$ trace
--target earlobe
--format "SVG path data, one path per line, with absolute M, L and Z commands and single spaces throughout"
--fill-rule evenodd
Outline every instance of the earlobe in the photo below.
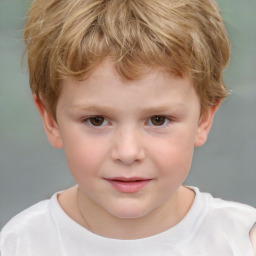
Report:
M 52 116 L 52 115 L 48 113 L 42 100 L 38 96 L 34 94 L 33 97 L 34 102 L 38 110 L 41 117 L 46 134 L 51 145 L 56 148 L 61 148 L 64 146 L 63 145 L 60 133 L 57 122 L 56 121 Z
M 209 108 L 201 117 L 198 124 L 196 136 L 194 146 L 197 147 L 202 146 L 206 141 L 211 128 L 214 116 L 220 104 L 217 104 L 217 105 L 210 107 Z

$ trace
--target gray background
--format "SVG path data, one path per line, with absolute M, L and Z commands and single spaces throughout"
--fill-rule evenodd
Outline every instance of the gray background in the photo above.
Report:
M 63 189 L 74 184 L 66 166 L 63 151 L 54 149 L 49 145 L 43 130 L 39 116 L 33 104 L 28 82 L 28 77 L 25 64 L 21 69 L 21 56 L 24 48 L 21 38 L 22 28 L 24 24 L 26 11 L 28 4 L 25 0 L 0 0 L 0 228 L 13 216 L 27 207 L 41 200 L 48 198 L 55 192 Z M 225 73 L 226 82 L 233 94 L 225 101 L 216 115 L 214 124 L 206 146 L 196 149 L 191 172 L 186 183 L 195 186 L 199 186 L 202 191 L 207 191 L 218 197 L 241 202 L 256 206 L 256 117 L 255 113 L 256 107 L 256 20 L 256 0 L 219 0 L 232 44 L 232 55 L 230 64 Z

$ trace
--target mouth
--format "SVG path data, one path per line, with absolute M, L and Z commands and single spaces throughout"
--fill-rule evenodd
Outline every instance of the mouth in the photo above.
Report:
M 111 184 L 112 186 L 113 187 L 120 192 L 125 193 L 134 193 L 138 192 L 142 189 L 152 181 L 152 179 L 143 178 L 139 177 L 132 177 L 128 178 L 124 177 L 116 177 L 112 178 L 106 178 L 105 180 Z

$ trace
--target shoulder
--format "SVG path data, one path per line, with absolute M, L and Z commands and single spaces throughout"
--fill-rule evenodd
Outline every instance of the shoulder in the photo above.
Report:
M 207 209 L 207 213 L 222 217 L 228 216 L 229 217 L 240 218 L 245 219 L 243 218 L 247 216 L 250 220 L 251 219 L 255 220 L 256 216 L 256 208 L 253 207 L 245 204 L 232 201 L 229 201 L 214 197 L 210 194 L 209 193 L 201 192 L 198 188 L 194 187 L 189 187 L 191 188 L 195 191 L 196 195 L 196 201 L 200 202 L 198 205 Z
M 26 228 L 30 227 L 35 223 L 39 222 L 40 223 L 48 217 L 49 209 L 48 211 L 49 205 L 49 200 L 45 200 L 31 206 L 18 214 L 9 221 L 3 228 L 1 232 L 1 234 L 3 234 L 13 232 L 19 232 Z
M 202 193 L 197 189 L 195 189 L 196 193 L 196 200 L 201 202 L 197 204 L 201 213 L 195 222 L 197 227 L 193 232 L 193 246 L 197 246 L 199 247 L 206 244 L 208 249 L 213 252 L 219 252 L 214 254 L 219 255 L 218 253 L 225 251 L 226 255 L 233 255 L 235 250 L 236 255 L 252 255 L 252 245 L 254 242 L 254 232 L 252 228 L 256 221 L 256 209 L 248 205 L 230 201 L 223 200 L 218 198 L 214 198 L 213 196 L 207 193 Z
M 256 229 L 252 227 L 256 224 L 256 210 L 254 207 L 244 204 L 236 202 L 228 201 L 217 198 L 215 198 L 208 194 L 203 193 L 203 197 L 204 197 L 207 203 L 207 207 L 208 209 L 206 219 L 208 223 L 212 223 L 212 225 L 220 228 L 232 237 L 236 236 L 238 234 L 249 240 L 250 235 L 251 237 L 251 241 L 254 241 L 256 236 Z
M 248 221 L 254 221 L 255 223 L 256 217 L 256 210 L 254 207 L 244 204 L 236 202 L 231 201 L 227 201 L 219 198 L 215 198 L 208 194 L 203 193 L 204 196 L 208 206 L 210 212 L 217 215 L 221 215 L 223 217 L 227 216 L 228 217 L 232 217 L 236 219 L 237 220 L 242 219 L 240 220 L 244 220 L 246 216 Z
M 215 198 L 209 199 L 209 214 L 210 218 L 214 225 L 215 225 L 224 231 L 227 235 L 229 240 L 233 239 L 232 243 L 236 243 L 231 246 L 238 246 L 245 249 L 246 244 L 249 250 L 253 250 L 253 255 L 256 255 L 256 225 L 255 227 L 256 219 L 256 209 L 248 205 L 242 204 L 240 203 L 227 201 Z
M 0 248 L 2 252 L 9 252 L 5 255 L 20 255 L 15 253 L 18 251 L 22 251 L 25 252 L 29 247 L 26 245 L 33 240 L 36 244 L 42 237 L 42 234 L 52 234 L 54 230 L 51 217 L 50 210 L 50 204 L 51 200 L 44 200 L 28 208 L 17 215 L 10 220 L 3 228 L 0 234 Z
M 256 210 L 254 207 L 241 203 L 223 200 L 219 198 L 215 198 L 208 193 L 204 193 L 200 192 L 198 188 L 192 188 L 196 191 L 196 196 L 197 206 L 200 210 L 202 219 L 204 225 L 212 230 L 225 230 L 226 233 L 230 232 L 230 234 L 237 232 L 241 234 L 242 230 L 248 236 L 250 230 L 256 221 Z

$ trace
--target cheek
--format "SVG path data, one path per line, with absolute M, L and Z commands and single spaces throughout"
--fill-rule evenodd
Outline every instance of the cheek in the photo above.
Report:
M 159 170 L 161 170 L 163 175 L 167 177 L 173 177 L 171 178 L 178 177 L 185 178 L 189 171 L 191 164 L 193 156 L 194 147 L 193 140 L 191 134 L 177 133 L 174 136 L 156 141 L 152 154 L 157 157 L 154 158 L 156 163 L 159 167 Z
M 105 143 L 98 143 L 94 140 L 89 138 L 84 138 L 80 136 L 73 137 L 67 138 L 64 145 L 67 163 L 70 171 L 75 180 L 82 180 L 89 176 L 98 175 L 99 170 L 102 163 L 105 157 L 106 151 L 104 148 Z

